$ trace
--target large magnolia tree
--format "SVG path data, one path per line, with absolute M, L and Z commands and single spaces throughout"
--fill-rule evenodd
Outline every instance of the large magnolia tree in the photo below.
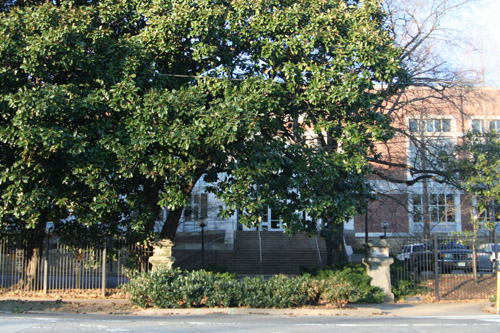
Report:
M 68 231 L 80 239 L 127 231 L 141 238 L 151 233 L 162 206 L 169 209 L 160 237 L 173 239 L 184 207 L 188 204 L 193 185 L 201 178 L 214 183 L 212 189 L 227 205 L 224 214 L 244 208 L 242 223 L 258 223 L 262 210 L 269 206 L 280 210 L 290 231 L 314 229 L 316 220 L 321 218 L 329 225 L 340 223 L 363 207 L 370 190 L 363 178 L 370 168 L 365 156 L 372 154 L 373 142 L 390 138 L 389 119 L 378 112 L 377 106 L 403 83 L 399 61 L 400 54 L 384 25 L 384 16 L 378 1 L 332 0 L 232 0 L 153 0 L 102 1 L 4 1 L 0 18 L 0 110 L 0 216 L 3 230 L 16 230 L 31 234 L 43 231 L 46 221 L 54 221 L 56 231 Z M 374 84 L 385 86 L 391 89 L 374 89 Z

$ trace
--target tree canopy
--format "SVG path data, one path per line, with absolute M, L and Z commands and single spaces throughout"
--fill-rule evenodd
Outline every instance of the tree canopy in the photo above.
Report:
M 328 216 L 337 223 L 357 211 L 369 192 L 364 177 L 370 168 L 365 156 L 373 152 L 373 142 L 390 138 L 390 120 L 376 109 L 405 80 L 399 61 L 400 52 L 384 26 L 384 15 L 377 0 L 313 0 L 301 1 L 279 0 L 234 1 L 211 0 L 139 0 L 125 1 L 104 0 L 100 1 L 4 1 L 0 18 L 0 156 L 0 217 L 3 230 L 25 230 L 44 229 L 46 221 L 53 221 L 56 229 L 85 236 L 130 232 L 143 237 L 152 231 L 161 206 L 168 208 L 168 218 L 161 232 L 162 237 L 173 238 L 183 209 L 196 182 L 202 177 L 213 183 L 212 189 L 227 205 L 226 215 L 238 208 L 245 208 L 244 223 L 257 223 L 264 206 L 278 207 L 288 219 L 289 230 L 308 229 L 316 218 Z M 309 219 L 296 215 L 297 211 L 307 211 Z M 392 89 L 376 89 L 375 85 L 389 85 Z
M 500 174 L 500 137 L 496 131 L 481 133 L 474 131 L 470 131 L 464 138 L 464 143 L 455 147 L 456 158 L 452 159 L 450 163 L 450 167 L 451 171 L 455 171 L 455 186 L 461 190 L 473 196 L 471 200 L 476 209 L 476 216 L 473 217 L 471 222 L 482 225 L 473 226 L 478 229 L 482 227 L 493 230 L 498 220 L 498 202 L 500 202 L 500 185 L 498 181 Z

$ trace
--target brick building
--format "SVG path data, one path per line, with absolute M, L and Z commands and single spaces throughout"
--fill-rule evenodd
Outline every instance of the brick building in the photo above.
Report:
M 394 109 L 392 114 L 397 132 L 394 138 L 384 145 L 379 145 L 382 163 L 373 163 L 377 174 L 372 180 L 380 200 L 370 203 L 368 212 L 368 232 L 373 236 L 384 234 L 383 222 L 388 222 L 386 231 L 388 237 L 404 235 L 417 235 L 423 233 L 423 195 L 427 192 L 431 226 L 431 233 L 441 233 L 460 232 L 470 228 L 471 210 L 471 200 L 469 195 L 461 192 L 452 186 L 441 183 L 439 175 L 434 178 L 438 180 L 421 178 L 428 173 L 410 172 L 404 165 L 427 170 L 439 170 L 443 167 L 438 152 L 453 149 L 453 145 L 460 144 L 465 134 L 472 130 L 483 132 L 500 130 L 500 89 L 494 88 L 464 90 L 434 91 L 427 89 L 413 89 L 404 95 L 402 107 Z M 348 232 L 362 238 L 365 233 L 365 216 L 358 216 L 345 225 Z
M 397 104 L 388 105 L 387 109 L 393 119 L 396 135 L 387 143 L 378 145 L 379 160 L 373 164 L 375 172 L 370 178 L 378 199 L 370 203 L 367 215 L 355 216 L 344 224 L 347 243 L 355 247 L 364 242 L 366 222 L 370 238 L 386 234 L 388 238 L 423 234 L 423 199 L 427 192 L 431 233 L 446 233 L 459 232 L 469 229 L 472 209 L 470 197 L 453 187 L 430 178 L 421 177 L 427 173 L 409 171 L 408 165 L 417 170 L 440 170 L 440 158 L 435 154 L 442 149 L 452 149 L 453 145 L 460 144 L 464 134 L 471 130 L 482 132 L 500 130 L 500 89 L 494 88 L 444 91 L 414 88 L 399 97 Z M 258 230 L 246 228 L 238 223 L 238 214 L 224 220 L 217 216 L 221 204 L 212 194 L 205 192 L 205 182 L 200 180 L 193 191 L 190 209 L 185 211 L 178 229 L 177 251 L 199 249 L 199 233 L 203 224 L 209 242 L 220 243 L 212 246 L 221 250 L 237 248 L 237 237 L 243 243 L 244 234 L 277 232 L 266 245 L 265 238 L 260 236 L 251 242 L 247 240 L 244 257 L 248 260 L 253 247 L 260 247 L 260 263 L 261 272 L 265 258 L 276 257 L 274 261 L 268 262 L 268 273 L 281 272 L 276 263 L 291 259 L 283 253 L 292 250 L 299 243 L 308 242 L 309 256 L 303 244 L 297 247 L 297 253 L 304 254 L 303 261 L 308 261 L 312 267 L 325 261 L 324 242 L 318 239 L 307 241 L 302 237 L 300 241 L 285 241 L 286 235 L 282 235 L 283 242 L 277 240 L 276 235 L 283 230 L 280 216 L 270 210 L 262 217 L 263 221 Z M 255 263 L 241 272 L 255 271 L 260 264 Z M 241 262 L 242 254 L 233 254 Z M 263 247 L 267 249 L 268 254 L 262 256 Z M 219 261 L 223 259 L 223 254 L 219 254 Z M 297 269 L 287 271 L 297 273 Z

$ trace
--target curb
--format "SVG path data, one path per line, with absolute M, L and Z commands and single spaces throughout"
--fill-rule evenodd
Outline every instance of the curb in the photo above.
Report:
M 328 309 L 266 309 L 244 308 L 192 308 L 190 309 L 146 309 L 132 312 L 133 315 L 144 316 L 156 316 L 179 315 L 258 315 L 281 316 L 345 316 L 356 317 L 377 316 L 384 315 L 382 310 L 374 308 L 350 308 L 338 309 L 334 308 Z
M 248 315 L 293 316 L 314 316 L 337 317 L 341 316 L 360 317 L 383 316 L 407 317 L 424 316 L 497 315 L 495 305 L 490 302 L 436 303 L 360 304 L 348 305 L 343 309 L 331 307 L 272 309 L 240 308 L 193 308 L 171 309 L 158 309 L 154 308 L 142 309 L 136 307 L 127 299 L 105 299 L 63 298 L 53 299 L 49 298 L 13 297 L 0 297 L 0 302 L 14 302 L 0 309 L 2 313 L 42 313 L 46 314 L 63 313 L 145 316 L 168 316 L 172 315 L 179 316 L 198 315 L 202 316 L 209 315 Z M 48 306 L 36 306 L 44 303 Z

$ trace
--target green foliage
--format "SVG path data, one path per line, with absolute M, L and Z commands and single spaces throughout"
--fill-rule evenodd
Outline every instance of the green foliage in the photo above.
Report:
M 212 307 L 225 306 L 242 306 L 260 308 L 268 308 L 272 307 L 283 308 L 303 305 L 311 302 L 307 293 L 310 288 L 309 281 L 305 278 L 289 278 L 285 276 L 275 276 L 269 279 L 261 277 L 253 278 L 246 278 L 242 281 L 230 278 L 227 274 L 214 274 L 203 270 L 195 271 L 183 271 L 176 270 L 161 270 L 151 273 L 142 273 L 132 279 L 125 289 L 130 295 L 131 301 L 141 307 L 149 307 L 153 306 L 161 308 L 194 307 L 208 306 Z
M 331 281 L 324 286 L 328 301 L 343 307 L 342 303 L 379 303 L 383 301 L 385 297 L 384 293 L 377 287 L 373 287 L 370 283 L 371 279 L 366 272 L 366 267 L 361 264 L 348 264 L 339 268 L 325 267 L 321 267 L 313 273 L 314 278 L 323 281 Z
M 124 291 L 128 292 L 131 302 L 141 307 L 145 308 L 153 306 L 153 302 L 151 297 L 149 293 L 151 286 L 153 282 L 152 278 L 152 274 L 142 273 L 134 275 L 129 284 L 123 286 Z
M 323 298 L 330 303 L 336 305 L 341 308 L 350 303 L 355 303 L 360 301 L 361 296 L 361 292 L 354 285 L 349 282 L 343 281 L 342 280 L 335 283 L 329 281 L 325 283 L 324 288 L 322 295 Z
M 374 142 L 391 138 L 390 119 L 377 111 L 377 106 L 401 84 L 402 70 L 398 59 L 400 54 L 383 23 L 384 15 L 377 0 L 358 2 L 330 0 L 284 1 L 131 0 L 127 1 L 13 1 L 0 12 L 0 216 L 3 229 L 16 230 L 44 229 L 46 221 L 54 221 L 56 231 L 71 240 L 91 241 L 99 236 L 122 233 L 140 243 L 151 236 L 161 207 L 169 208 L 172 217 L 164 226 L 160 237 L 174 238 L 181 210 L 188 204 L 191 190 L 199 179 L 215 182 L 212 190 L 226 205 L 225 216 L 241 206 L 247 210 L 241 221 L 249 225 L 258 222 L 261 211 L 269 206 L 282 212 L 289 231 L 311 230 L 318 218 L 327 216 L 335 224 L 358 211 L 371 191 L 363 177 L 371 169 L 366 157 L 372 153 Z M 307 146 L 306 132 L 309 128 L 319 135 L 326 131 L 328 137 L 317 138 L 323 149 Z M 373 90 L 375 84 L 388 83 L 389 90 Z M 296 211 L 307 211 L 307 220 L 297 216 Z M 216 178 L 224 170 L 226 177 Z
M 309 282 L 304 278 L 292 278 L 281 275 L 277 275 L 265 280 L 263 277 L 251 278 L 245 278 L 242 282 L 243 290 L 241 305 L 254 308 L 283 308 L 301 306 L 311 302 L 308 296 Z
M 363 247 L 357 247 L 353 248 L 353 253 L 356 254 L 364 254 L 366 253 L 366 249 Z
M 224 279 L 230 280 L 232 279 L 236 279 L 237 277 L 236 273 L 232 272 L 231 272 L 229 268 L 225 266 L 219 266 L 214 264 L 210 264 L 204 269 L 207 271 L 216 274 L 219 278 Z
M 494 227 L 494 222 L 499 219 L 497 206 L 500 201 L 500 185 L 498 181 L 500 174 L 500 136 L 495 130 L 487 133 L 479 133 L 472 131 L 464 137 L 463 144 L 457 145 L 455 153 L 458 157 L 449 161 L 449 170 L 456 173 L 456 186 L 462 190 L 473 195 L 478 215 L 473 217 L 472 221 L 475 226 L 474 230 L 477 231 L 481 226 L 491 229 Z M 498 216 L 492 216 L 495 211 Z
M 232 301 L 238 293 L 238 286 L 235 280 L 224 278 L 219 278 L 214 274 L 203 270 L 195 271 L 188 271 L 160 269 L 152 273 L 142 273 L 133 278 L 129 284 L 125 287 L 125 291 L 129 292 L 131 301 L 141 307 L 149 307 L 153 306 L 161 308 L 196 307 L 205 306 L 229 306 L 233 305 Z
M 384 296 L 380 289 L 369 286 L 369 277 L 363 275 L 357 267 L 349 267 L 344 271 L 332 271 L 322 270 L 321 274 L 314 277 L 306 274 L 296 277 L 289 277 L 282 275 L 277 275 L 267 279 L 263 277 L 248 277 L 241 280 L 233 279 L 228 275 L 208 272 L 203 270 L 195 271 L 182 271 L 178 269 L 169 270 L 163 269 L 150 273 L 142 273 L 135 276 L 125 288 L 134 304 L 143 307 L 174 308 L 183 307 L 231 307 L 236 306 L 258 308 L 286 308 L 317 304 L 322 300 L 341 307 L 349 303 L 364 302 L 379 303 L 383 301 Z
M 427 287 L 419 285 L 415 279 L 402 264 L 395 260 L 395 264 L 391 265 L 390 271 L 391 277 L 391 289 L 396 299 L 403 298 L 407 296 L 411 296 L 421 294 L 430 291 L 431 289 Z

